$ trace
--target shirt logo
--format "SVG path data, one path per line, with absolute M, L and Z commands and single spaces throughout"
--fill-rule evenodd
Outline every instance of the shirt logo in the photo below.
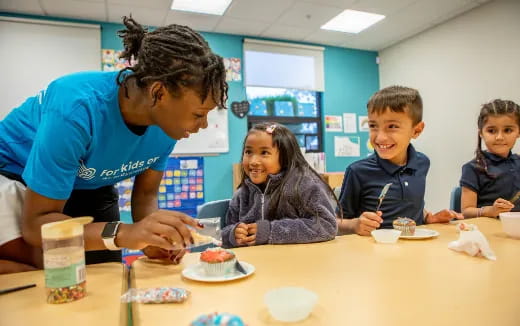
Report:
M 78 177 L 79 177 L 85 180 L 89 180 L 95 177 L 96 169 L 92 168 L 89 168 L 85 166 L 82 160 L 80 160 L 80 165 L 78 171 Z

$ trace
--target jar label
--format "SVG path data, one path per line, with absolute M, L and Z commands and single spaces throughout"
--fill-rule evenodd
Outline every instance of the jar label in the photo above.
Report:
M 81 262 L 64 267 L 54 268 L 45 268 L 45 277 L 46 287 L 51 288 L 59 288 L 72 286 L 81 283 L 85 281 L 86 275 L 85 264 L 85 260 L 81 261 Z

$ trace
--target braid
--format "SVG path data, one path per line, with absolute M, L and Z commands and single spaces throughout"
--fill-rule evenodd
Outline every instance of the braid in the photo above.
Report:
M 495 116 L 512 114 L 520 128 L 520 106 L 512 101 L 496 99 L 492 101 L 483 105 L 482 105 L 478 119 L 478 139 L 477 148 L 475 152 L 476 167 L 480 172 L 484 173 L 489 177 L 494 179 L 497 176 L 488 172 L 488 165 L 484 153 L 481 148 L 481 143 L 482 141 L 481 134 L 485 124 L 487 122 L 489 115 Z
M 122 38 L 125 49 L 121 57 L 129 60 L 133 58 L 138 61 L 135 65 L 121 70 L 117 79 L 119 84 L 125 87 L 126 96 L 128 97 L 127 82 L 130 78 L 134 78 L 138 87 L 143 88 L 154 81 L 160 81 L 174 94 L 180 94 L 180 86 L 197 89 L 202 103 L 210 95 L 217 105 L 225 108 L 225 102 L 227 98 L 228 86 L 225 79 L 225 70 L 222 57 L 213 53 L 208 44 L 200 34 L 188 27 L 174 24 L 159 28 L 150 32 L 139 24 L 131 17 L 123 17 L 123 23 L 127 29 L 119 31 L 118 35 Z M 126 70 L 134 72 L 131 74 L 124 74 Z

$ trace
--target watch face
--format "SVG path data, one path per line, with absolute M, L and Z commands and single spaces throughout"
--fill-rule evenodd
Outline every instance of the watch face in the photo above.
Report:
M 102 238 L 111 238 L 115 237 L 117 228 L 118 226 L 118 222 L 110 222 L 106 224 L 102 232 Z

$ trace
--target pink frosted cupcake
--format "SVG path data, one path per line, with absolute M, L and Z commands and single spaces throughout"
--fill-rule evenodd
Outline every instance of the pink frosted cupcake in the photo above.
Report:
M 236 262 L 236 258 L 234 253 L 230 250 L 225 249 L 216 247 L 218 248 L 209 248 L 202 252 L 200 256 L 200 262 L 206 275 L 209 276 L 222 276 L 230 273 L 234 271 L 234 266 Z
M 415 221 L 409 218 L 403 217 L 399 217 L 393 221 L 393 227 L 394 229 L 402 231 L 401 235 L 404 236 L 410 236 L 414 235 L 415 231 L 416 223 Z

